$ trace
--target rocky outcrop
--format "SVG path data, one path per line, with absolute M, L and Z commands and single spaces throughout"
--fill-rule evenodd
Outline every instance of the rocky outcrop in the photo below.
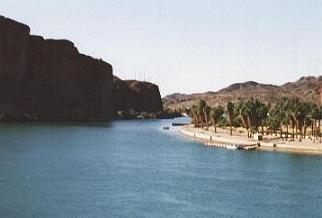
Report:
M 157 113 L 162 111 L 161 95 L 157 86 L 148 82 L 130 81 L 123 81 L 117 78 L 113 79 L 112 66 L 107 63 L 79 53 L 77 49 L 72 42 L 65 40 L 53 40 L 31 35 L 29 27 L 25 25 L 4 17 L 0 16 L 0 119 L 7 120 L 72 121 L 105 121 L 112 118 L 113 112 L 133 110 L 139 112 Z
M 156 113 L 162 111 L 162 105 L 161 98 L 158 86 L 152 83 L 133 80 L 121 80 L 114 76 L 113 83 L 113 101 L 114 111 L 118 111 L 133 110 L 137 112 L 141 112 Z
M 19 23 L 3 17 L 0 17 L 0 79 L 1 83 L 0 88 L 0 112 L 2 115 L 7 112 L 12 111 L 13 114 L 22 113 L 23 106 L 21 93 L 23 92 L 23 87 L 24 80 L 26 73 L 26 55 L 28 46 L 29 36 L 29 27 L 25 25 Z
M 79 53 L 72 42 L 65 40 L 46 40 L 39 36 L 33 36 L 29 34 L 29 27 L 6 18 L 0 16 L 0 109 L 1 117 L 10 120 L 23 120 L 62 121 L 105 121 L 111 118 L 113 109 L 111 101 L 112 97 L 112 82 L 113 78 L 111 65 L 102 61 Z

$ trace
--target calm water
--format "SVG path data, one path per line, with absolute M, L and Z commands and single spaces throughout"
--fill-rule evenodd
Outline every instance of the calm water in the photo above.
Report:
M 322 157 L 275 153 L 230 151 L 204 147 L 199 144 L 178 136 L 175 130 L 165 131 L 161 128 L 170 121 L 119 121 L 106 125 L 30 124 L 0 124 L 0 217 L 69 217 L 208 217 L 322 217 Z

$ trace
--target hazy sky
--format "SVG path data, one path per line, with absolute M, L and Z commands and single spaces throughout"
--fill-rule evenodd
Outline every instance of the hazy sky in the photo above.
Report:
M 177 92 L 189 93 L 220 89 L 232 83 L 250 80 L 261 82 L 279 84 L 289 81 L 295 80 L 304 75 L 322 75 L 322 0 L 188 0 L 0 0 L 0 14 L 30 25 L 32 34 L 42 35 L 46 38 L 66 38 L 74 42 L 80 52 L 102 59 L 112 64 L 114 68 L 114 74 L 124 79 L 146 79 L 159 85 L 162 95 Z

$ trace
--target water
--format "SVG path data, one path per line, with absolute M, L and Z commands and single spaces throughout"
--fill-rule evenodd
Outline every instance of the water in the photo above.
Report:
M 0 124 L 0 217 L 42 217 L 172 217 L 318 217 L 322 217 L 322 157 L 279 153 L 231 151 L 208 148 L 181 136 L 173 129 L 169 131 L 162 130 L 163 126 L 169 124 L 167 120 L 157 121 L 119 121 L 108 124 L 90 124 L 86 125 L 68 124 Z

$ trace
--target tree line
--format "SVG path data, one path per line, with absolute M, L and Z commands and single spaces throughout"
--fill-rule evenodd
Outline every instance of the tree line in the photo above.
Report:
M 284 97 L 274 104 L 266 104 L 257 99 L 251 98 L 245 101 L 229 102 L 224 106 L 211 107 L 203 100 L 198 100 L 192 107 L 188 109 L 188 113 L 190 116 L 195 127 L 205 127 L 214 126 L 215 133 L 219 122 L 223 126 L 229 126 L 231 136 L 233 133 L 233 127 L 244 127 L 247 131 L 248 137 L 252 137 L 254 133 L 260 132 L 263 134 L 272 134 L 279 135 L 286 138 L 292 137 L 293 141 L 296 137 L 300 141 L 308 136 L 308 129 L 310 129 L 311 136 L 314 140 L 321 139 L 321 127 L 320 123 L 322 118 L 322 107 L 312 102 L 306 102 L 296 98 Z

